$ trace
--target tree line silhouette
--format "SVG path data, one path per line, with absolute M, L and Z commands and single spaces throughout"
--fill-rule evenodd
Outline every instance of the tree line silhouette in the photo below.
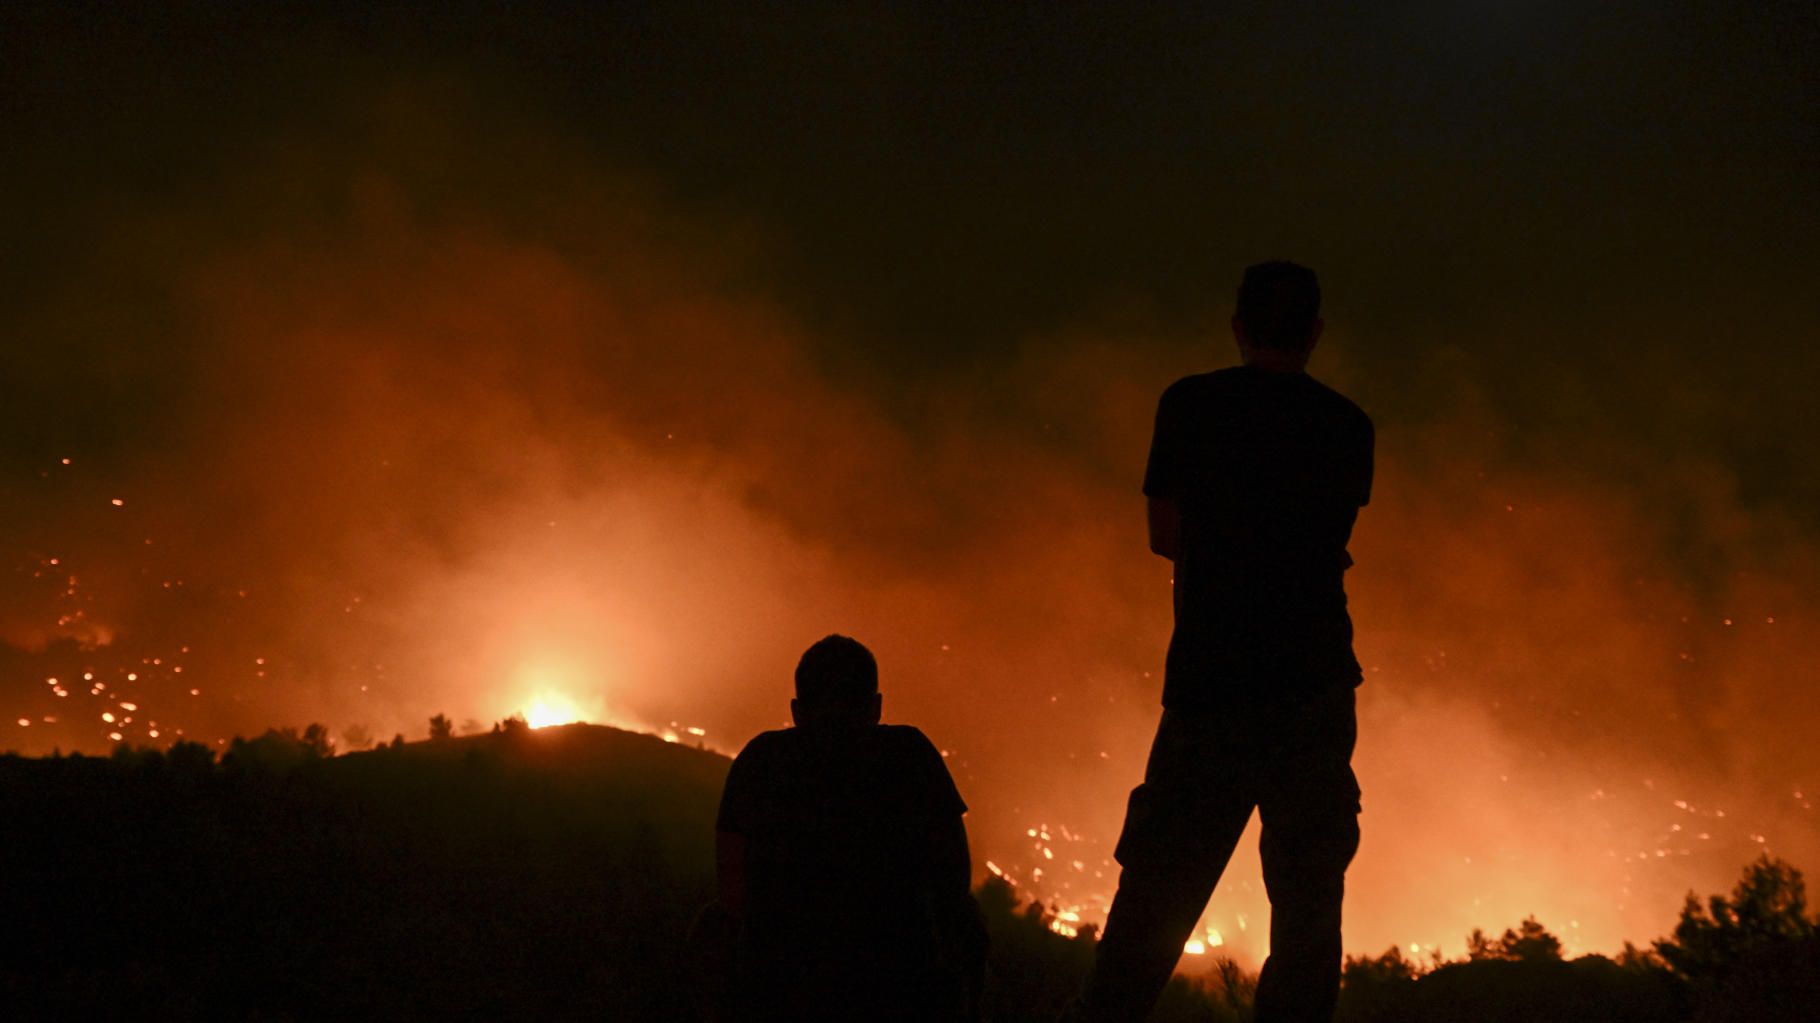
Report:
M 686 967 L 686 936 L 693 916 L 712 896 L 711 834 L 726 758 L 645 736 L 587 724 L 532 731 L 516 718 L 463 737 L 440 714 L 428 743 L 397 739 L 341 756 L 321 725 L 233 740 L 221 754 L 189 741 L 161 750 L 118 747 L 110 757 L 0 755 L 0 898 L 10 924 L 0 957 L 0 1001 L 10 1016 L 293 1019 L 341 1017 L 673 1020 L 690 1018 L 694 977 Z M 1537 1020 L 1700 1021 L 1803 1019 L 1820 1000 L 1820 923 L 1809 913 L 1801 871 L 1767 856 L 1747 866 L 1731 892 L 1687 899 L 1673 932 L 1644 947 L 1567 959 L 1559 940 L 1533 917 L 1498 935 L 1473 932 L 1463 960 L 1413 959 L 1398 948 L 1345 960 L 1339 1021 Z M 985 1018 L 1006 1023 L 1057 1019 L 1091 967 L 1095 930 L 1069 938 L 1050 930 L 1051 910 L 994 877 L 976 892 L 992 938 Z M 1152 1018 L 1159 1021 L 1247 1021 L 1256 977 L 1221 958 L 1204 975 L 1174 978 Z

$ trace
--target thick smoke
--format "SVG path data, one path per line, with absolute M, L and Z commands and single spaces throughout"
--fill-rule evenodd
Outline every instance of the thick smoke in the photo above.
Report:
M 1025 338 L 1021 355 L 899 377 L 833 357 L 852 341 L 805 322 L 762 284 L 775 241 L 759 226 L 714 219 L 546 138 L 492 136 L 488 151 L 539 152 L 510 197 L 452 167 L 485 162 L 472 141 L 424 131 L 422 111 L 405 106 L 354 137 L 290 139 L 242 160 L 220 197 L 133 216 L 109 230 L 108 251 L 20 321 L 61 338 L 15 358 L 14 375 L 41 382 L 43 424 L 6 484 L 18 525 L 0 615 L 7 746 L 30 752 L 225 737 L 274 725 L 326 721 L 345 743 L 423 732 L 432 713 L 485 724 L 555 696 L 596 720 L 688 732 L 725 751 L 783 720 L 795 655 L 830 630 L 858 635 L 880 656 L 888 718 L 920 724 L 944 750 L 969 803 L 977 859 L 1091 921 L 1114 885 L 1109 851 L 1154 722 L 1169 612 L 1169 566 L 1146 554 L 1137 486 L 1155 397 L 1169 380 L 1225 361 L 1221 339 L 1159 331 L 1133 312 Z M 1608 950 L 1665 932 L 1686 888 L 1717 889 L 1763 849 L 1820 866 L 1809 786 L 1820 784 L 1803 687 L 1815 658 L 1812 536 L 1748 506 L 1719 464 L 1695 454 L 1661 466 L 1617 443 L 1594 474 L 1566 435 L 1514 444 L 1463 366 L 1451 402 L 1422 415 L 1381 407 L 1377 495 L 1358 527 L 1350 587 L 1359 628 L 1365 844 L 1352 876 L 1347 944 L 1459 948 L 1464 932 L 1538 914 L 1576 950 Z M 1267 921 L 1254 853 L 1242 852 L 1206 919 L 1233 951 L 1256 957 Z M 1395 399 L 1398 386 L 1334 312 L 1335 330 L 1314 371 L 1345 389 Z

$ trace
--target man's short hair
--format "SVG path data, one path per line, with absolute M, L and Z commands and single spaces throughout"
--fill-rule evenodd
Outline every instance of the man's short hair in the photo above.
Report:
M 1237 314 L 1251 343 L 1257 347 L 1293 351 L 1307 347 L 1320 307 L 1320 287 L 1315 273 L 1309 268 L 1287 261 L 1270 261 L 1247 267 L 1238 292 Z
M 832 634 L 816 642 L 803 655 L 795 671 L 796 698 L 800 701 L 812 704 L 855 703 L 865 700 L 878 692 L 878 673 L 875 658 L 863 644 L 847 636 Z

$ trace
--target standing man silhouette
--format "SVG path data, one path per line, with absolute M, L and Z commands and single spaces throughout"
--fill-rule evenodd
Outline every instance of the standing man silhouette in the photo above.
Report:
M 1344 873 L 1358 846 L 1359 789 L 1350 765 L 1356 734 L 1354 690 L 1361 680 L 1342 581 L 1351 529 L 1371 490 L 1374 432 L 1370 418 L 1353 403 L 1303 371 L 1321 332 L 1319 284 L 1313 271 L 1289 262 L 1267 262 L 1246 269 L 1231 325 L 1244 365 L 1181 379 L 1162 394 L 1145 478 L 1151 550 L 1174 563 L 1175 626 L 1166 661 L 1162 716 L 1142 783 L 1133 791 L 1115 855 L 1123 870 L 1080 1011 L 1088 1021 L 1140 1021 L 1148 1015 L 1184 948 L 1254 809 L 1262 816 L 1261 859 L 1271 910 L 1270 949 L 1256 992 L 1256 1023 L 1331 1020 L 1339 986 Z

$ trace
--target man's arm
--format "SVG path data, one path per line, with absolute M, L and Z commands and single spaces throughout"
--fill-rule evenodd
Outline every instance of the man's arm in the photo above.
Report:
M 736 921 L 744 919 L 747 899 L 746 842 L 744 834 L 717 830 L 716 841 L 717 889 L 720 904 Z
M 767 773 L 762 769 L 763 748 L 758 740 L 753 740 L 735 759 L 728 772 L 716 819 L 716 876 L 718 900 L 725 911 L 736 920 L 743 920 L 748 904 L 749 882 L 748 857 L 748 836 L 752 831 L 756 820 L 762 816 L 759 780 Z
M 1180 507 L 1174 498 L 1153 496 L 1148 499 L 1148 526 L 1150 551 L 1173 562 L 1179 557 Z
M 972 880 L 970 851 L 963 819 L 960 815 L 954 815 L 936 829 L 932 837 L 932 855 L 935 881 L 941 891 L 963 896 L 970 891 Z
M 939 751 L 922 732 L 913 728 L 904 728 L 895 732 L 905 743 L 904 759 L 905 769 L 914 780 L 918 794 L 915 799 L 927 822 L 928 843 L 926 847 L 928 876 L 939 893 L 968 894 L 972 885 L 971 859 L 964 819 L 967 808 Z
M 1179 499 L 1184 490 L 1184 457 L 1181 407 L 1184 381 L 1180 381 L 1164 392 L 1158 402 L 1154 430 L 1146 463 L 1142 490 L 1148 500 L 1148 535 L 1150 551 L 1173 562 L 1179 560 L 1181 519 Z

